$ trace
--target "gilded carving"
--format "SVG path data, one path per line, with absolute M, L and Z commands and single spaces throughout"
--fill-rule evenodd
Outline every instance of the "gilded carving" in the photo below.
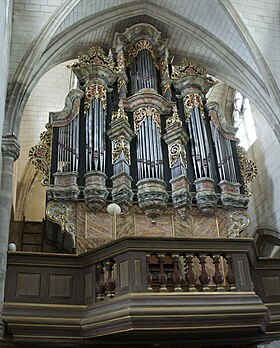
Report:
M 123 51 L 121 51 L 117 56 L 117 60 L 118 72 L 125 72 L 126 64 L 125 59 L 125 55 Z
M 182 143 L 181 140 L 178 140 L 173 143 L 169 145 L 168 144 L 169 160 L 170 168 L 175 164 L 180 157 L 181 157 L 182 162 L 186 168 L 187 166 L 187 161 L 185 147 Z
M 173 65 L 172 67 L 172 71 L 171 78 L 174 79 L 178 79 L 191 75 L 199 75 L 204 77 L 209 81 L 217 83 L 213 78 L 207 75 L 207 71 L 205 69 L 197 67 L 197 66 L 188 59 L 184 59 L 181 64 L 180 66 Z
M 152 45 L 151 42 L 145 39 L 140 39 L 142 40 L 137 41 L 134 46 L 133 46 L 126 52 L 127 62 L 128 66 L 131 63 L 138 54 L 140 51 L 145 49 L 149 51 L 151 54 L 152 59 L 156 67 L 159 68 L 158 60 L 157 58 L 157 54 Z
M 160 129 L 160 115 L 159 111 L 155 108 L 151 107 L 144 107 L 137 109 L 134 113 L 134 129 L 137 134 L 138 132 L 140 127 L 147 117 L 152 117 L 154 121 L 155 121 L 158 128 Z
M 129 141 L 127 141 L 123 135 L 118 138 L 113 140 L 112 143 L 112 163 L 114 164 L 119 157 L 120 157 L 121 153 L 123 153 L 126 160 L 129 165 L 130 165 L 130 145 Z
M 167 118 L 166 123 L 166 128 L 167 128 L 171 127 L 175 125 L 180 127 L 182 126 L 182 122 L 179 116 L 178 111 L 176 106 L 174 106 L 172 110 L 173 110 L 173 113 L 171 117 Z
M 124 88 L 125 92 L 127 93 L 128 91 L 127 86 L 127 82 L 125 77 L 121 77 L 118 81 L 117 88 L 118 88 L 118 92 L 120 93 L 122 88 Z
M 108 56 L 106 56 L 104 50 L 100 47 L 91 47 L 88 52 L 87 54 L 82 55 L 78 57 L 78 62 L 75 62 L 67 66 L 69 68 L 82 68 L 91 65 L 100 65 L 105 66 L 111 70 L 114 71 L 115 67 L 115 63 L 111 50 L 109 50 Z
M 186 121 L 187 123 L 189 119 L 190 118 L 194 108 L 196 107 L 197 108 L 202 111 L 202 116 L 204 116 L 203 109 L 202 97 L 198 94 L 187 94 L 183 99 L 184 105 L 184 109 Z
M 113 122 L 117 120 L 123 120 L 127 122 L 128 122 L 128 117 L 125 111 L 124 110 L 123 103 L 122 99 L 120 99 L 118 111 L 117 112 L 113 112 L 112 115 L 112 122 Z
M 52 133 L 52 125 L 50 124 L 46 124 L 46 128 L 47 130 L 41 133 L 40 138 L 40 142 L 29 150 L 29 159 L 31 162 L 35 167 L 37 169 L 42 172 L 44 176 L 42 182 L 41 180 L 42 185 L 48 185 L 49 183 L 50 168 L 51 156 Z
M 162 81 L 162 95 L 168 98 L 172 97 L 171 96 L 171 82 L 169 74 L 168 57 L 168 51 L 169 50 L 165 49 L 165 54 L 161 61 L 160 66 L 160 70 Z
M 75 232 L 75 227 L 74 223 L 70 222 L 71 211 L 69 207 L 65 204 L 57 202 L 51 202 L 47 204 L 46 211 L 46 215 L 49 220 L 59 225 L 60 225 L 62 234 L 63 233 L 68 233 L 71 237 L 73 241 L 73 246 L 74 248 L 76 243 Z
M 257 175 L 257 168 L 254 162 L 248 159 L 247 158 L 245 149 L 239 145 L 237 147 L 237 152 L 239 160 L 240 165 L 240 169 L 242 177 L 243 177 L 244 183 L 245 194 L 250 195 L 251 195 L 251 192 L 248 186 L 254 181 Z
M 106 91 L 105 87 L 100 84 L 97 84 L 93 83 L 93 84 L 86 86 L 85 99 L 85 113 L 89 108 L 90 104 L 92 100 L 96 99 L 100 99 L 102 104 L 103 109 L 106 111 L 107 106 L 106 95 Z
M 167 79 L 169 78 L 169 74 L 168 61 L 168 51 L 166 48 L 165 53 L 165 54 L 162 60 L 161 59 L 160 70 L 162 78 Z
M 228 230 L 228 233 L 230 238 L 239 237 L 241 232 L 245 230 L 250 224 L 251 222 L 250 217 L 246 212 L 242 211 L 233 211 L 228 214 L 231 224 Z

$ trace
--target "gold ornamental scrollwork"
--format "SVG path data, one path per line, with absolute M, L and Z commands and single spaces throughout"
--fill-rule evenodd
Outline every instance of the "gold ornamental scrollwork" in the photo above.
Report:
M 120 136 L 120 137 L 112 141 L 112 164 L 113 162 L 113 165 L 120 156 L 122 152 L 128 164 L 130 165 L 130 144 L 128 140 L 126 140 L 124 136 Z
M 125 55 L 123 51 L 121 51 L 117 56 L 117 62 L 118 72 L 125 72 L 126 66 Z
M 46 211 L 46 215 L 49 220 L 59 225 L 60 225 L 62 234 L 63 233 L 68 233 L 72 239 L 74 244 L 73 246 L 75 247 L 75 227 L 74 223 L 70 222 L 70 218 L 71 212 L 69 207 L 65 204 L 57 202 L 51 202 L 47 204 Z
M 168 57 L 168 51 L 166 48 L 165 54 L 162 60 L 161 59 L 160 68 L 160 72 L 163 79 L 169 79 L 169 74 Z
M 91 101 L 95 99 L 100 99 L 103 108 L 106 112 L 107 105 L 107 101 L 106 90 L 104 86 L 100 84 L 95 84 L 96 83 L 86 86 L 85 97 L 85 105 L 84 103 L 85 112 L 89 109 Z
M 257 168 L 254 162 L 250 160 L 247 158 L 245 149 L 242 146 L 238 145 L 237 147 L 237 151 L 240 167 L 240 171 L 244 181 L 244 193 L 248 195 L 251 195 L 251 191 L 249 188 L 249 184 L 253 182 L 255 179 L 257 175 Z
M 119 102 L 119 107 L 117 112 L 113 112 L 112 115 L 112 122 L 116 121 L 117 120 L 123 120 L 127 122 L 128 122 L 128 118 L 127 113 L 124 111 L 123 102 L 121 98 Z
M 204 117 L 203 106 L 202 97 L 198 94 L 188 94 L 183 98 L 185 117 L 187 123 L 190 118 L 194 108 L 197 108 L 202 111 L 202 117 Z
M 119 94 L 122 88 L 123 86 L 127 94 L 128 91 L 127 86 L 127 81 L 125 77 L 122 77 L 118 80 L 117 87 Z
M 173 143 L 169 145 L 168 146 L 169 161 L 170 167 L 171 168 L 175 165 L 179 158 L 181 157 L 182 162 L 186 168 L 187 166 L 187 162 L 185 146 L 183 145 L 181 140 L 178 140 Z
M 145 49 L 149 51 L 151 54 L 152 59 L 157 69 L 158 68 L 159 68 L 158 60 L 157 58 L 157 54 L 153 47 L 153 46 L 150 41 L 146 40 L 147 39 L 144 39 L 140 40 L 126 52 L 126 57 L 127 65 L 129 65 L 134 59 L 138 54 L 140 51 Z
M 43 173 L 43 178 L 41 182 L 41 184 L 45 186 L 49 185 L 50 168 L 51 162 L 51 157 L 52 135 L 52 125 L 49 123 L 45 126 L 47 130 L 41 133 L 40 138 L 40 142 L 29 150 L 29 159 L 36 169 Z
M 163 96 L 166 96 L 168 93 L 171 94 L 171 82 L 169 74 L 168 55 L 168 51 L 166 48 L 165 53 L 165 54 L 161 60 L 160 65 L 160 69 L 162 84 L 162 92 Z
M 198 67 L 188 59 L 183 59 L 180 66 L 173 65 L 172 67 L 172 71 L 171 78 L 174 79 L 179 79 L 188 76 L 192 75 L 195 76 L 199 75 L 205 78 L 209 81 L 215 84 L 218 83 L 210 76 L 208 76 L 207 71 L 205 69 Z
M 233 211 L 228 214 L 229 220 L 231 223 L 228 230 L 228 234 L 230 238 L 232 238 L 239 237 L 241 232 L 243 231 L 250 225 L 251 221 L 249 214 L 243 211 Z
M 137 109 L 134 113 L 134 127 L 135 133 L 138 133 L 140 127 L 147 117 L 152 117 L 160 131 L 161 131 L 160 126 L 161 122 L 160 121 L 160 115 L 159 111 L 155 108 L 151 107 L 144 107 Z
M 115 63 L 111 50 L 110 49 L 107 57 L 102 47 L 91 47 L 86 54 L 79 56 L 78 57 L 78 62 L 75 62 L 67 66 L 69 68 L 83 68 L 87 66 L 94 65 L 100 65 L 105 66 L 111 70 L 112 71 L 116 70 Z
M 173 110 L 173 113 L 171 117 L 167 118 L 166 123 L 166 128 L 167 128 L 171 127 L 175 125 L 180 127 L 182 126 L 182 122 L 180 118 L 178 113 L 177 106 L 174 106 L 172 110 Z

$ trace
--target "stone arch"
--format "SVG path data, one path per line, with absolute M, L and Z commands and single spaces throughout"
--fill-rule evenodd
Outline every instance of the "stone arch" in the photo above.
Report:
M 21 113 L 31 91 L 38 80 L 44 73 L 59 62 L 63 60 L 62 52 L 68 49 L 74 41 L 78 39 L 86 32 L 98 27 L 103 26 L 112 21 L 123 20 L 141 14 L 145 14 L 164 22 L 186 33 L 191 34 L 198 40 L 209 47 L 226 62 L 228 73 L 220 73 L 218 67 L 209 72 L 214 74 L 240 90 L 255 102 L 255 103 L 264 114 L 273 130 L 277 133 L 279 125 L 278 118 L 271 105 L 270 98 L 266 88 L 255 73 L 251 71 L 241 58 L 236 56 L 223 42 L 219 41 L 207 32 L 188 20 L 162 7 L 148 1 L 143 3 L 138 1 L 130 3 L 125 6 L 116 6 L 95 15 L 91 15 L 81 23 L 79 22 L 74 24 L 56 37 L 53 37 L 55 31 L 69 12 L 78 4 L 79 0 L 66 0 L 59 8 L 50 19 L 29 49 L 18 68 L 11 84 L 11 88 L 8 95 L 8 102 L 4 130 L 4 134 L 13 132 L 18 133 L 20 121 Z M 234 8 L 227 8 L 232 20 L 239 18 Z M 255 50 L 258 54 L 258 60 L 262 66 L 263 59 L 260 53 Z M 269 68 L 265 69 L 261 69 L 269 76 Z M 256 48 L 256 43 L 250 42 L 251 46 Z M 225 7 L 225 2 L 221 0 L 221 4 Z M 231 77 L 229 72 L 232 72 Z
M 20 116 L 31 91 L 38 80 L 38 78 L 34 83 L 35 73 L 35 68 L 41 58 L 41 56 L 48 44 L 52 36 L 65 18 L 80 1 L 81 0 L 65 0 L 51 16 L 29 48 L 22 59 L 11 81 L 10 81 L 7 95 L 6 110 L 6 116 L 4 122 L 3 134 L 12 133 L 18 133 L 19 127 L 19 120 L 16 119 L 21 117 Z

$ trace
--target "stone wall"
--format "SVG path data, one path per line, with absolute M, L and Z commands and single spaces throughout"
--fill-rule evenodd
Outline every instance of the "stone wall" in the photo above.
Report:
M 0 58 L 1 56 L 0 63 L 0 82 L 1 80 L 0 89 L 0 135 L 3 131 L 3 124 L 5 113 L 5 101 L 7 89 L 9 60 L 10 46 L 11 33 L 12 13 L 11 9 L 12 7 L 12 0 L 2 0 L 0 3 Z M 1 160 L 1 153 L 0 155 L 0 162 Z
M 258 174 L 256 180 L 251 184 L 252 194 L 251 202 L 249 206 L 249 210 L 252 220 L 251 234 L 258 228 L 264 228 L 275 229 L 280 233 L 280 186 L 279 181 L 280 159 L 280 150 L 279 139 L 276 138 L 268 124 L 262 115 L 252 106 L 252 111 L 256 128 L 257 140 L 249 149 L 247 157 L 251 159 L 256 163 L 258 170 Z
M 51 15 L 57 8 L 63 0 L 14 0 L 13 13 L 12 41 L 10 63 L 10 72 L 11 78 L 17 67 L 30 45 Z
M 261 1 L 257 0 L 253 1 L 249 0 L 231 0 L 236 9 L 253 38 L 257 44 L 267 63 L 273 74 L 273 76 L 277 82 L 279 88 L 280 86 L 280 62 L 278 58 L 280 54 L 280 46 L 274 43 L 279 42 L 280 36 L 280 20 L 279 16 L 280 8 L 280 4 L 278 0 L 271 0 Z
M 19 139 L 21 146 L 20 158 L 15 163 L 16 168 L 15 173 L 16 174 L 14 179 L 17 186 L 17 192 L 13 202 L 17 202 L 15 218 L 22 219 L 23 215 L 27 216 L 35 221 L 40 221 L 44 216 L 44 208 L 45 204 L 38 205 L 34 199 L 29 199 L 29 194 L 34 195 L 34 190 L 38 191 L 39 184 L 38 179 L 27 175 L 29 161 L 28 157 L 30 148 L 39 142 L 40 133 L 45 130 L 45 125 L 48 121 L 50 111 L 58 111 L 64 108 L 65 98 L 69 91 L 70 77 L 70 73 L 66 66 L 68 63 L 66 62 L 52 69 L 41 78 L 35 87 L 28 100 L 22 116 L 22 118 L 19 135 Z M 26 192 L 25 203 L 19 206 L 24 198 L 20 196 Z M 39 192 L 43 193 L 40 188 Z

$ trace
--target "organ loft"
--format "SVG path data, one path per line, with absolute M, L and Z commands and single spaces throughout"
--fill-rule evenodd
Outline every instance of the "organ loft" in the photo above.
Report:
M 208 102 L 208 94 L 219 82 L 202 67 L 187 59 L 181 60 L 169 55 L 168 42 L 155 27 L 149 24 L 137 24 L 115 34 L 112 48 L 93 46 L 68 66 L 75 77 L 75 86 L 66 97 L 64 110 L 49 113 L 49 121 L 39 143 L 30 149 L 30 161 L 45 175 L 42 184 L 47 187 L 44 236 L 57 250 L 46 253 L 10 252 L 4 312 L 10 332 L 19 344 L 45 342 L 41 337 L 48 337 L 48 346 L 71 345 L 76 347 L 91 344 L 116 344 L 120 347 L 126 339 L 135 345 L 146 340 L 151 344 L 179 342 L 203 347 L 208 342 L 218 342 L 234 347 L 245 342 L 260 343 L 276 323 L 271 324 L 269 310 L 278 310 L 273 292 L 268 295 L 265 282 L 256 282 L 261 277 L 273 278 L 270 265 L 259 258 L 253 238 L 247 238 L 246 229 L 251 223 L 247 208 L 250 197 L 250 183 L 256 176 L 258 170 L 239 145 L 233 118 L 223 114 L 217 102 Z M 24 318 L 28 318 L 29 328 L 24 323 Z

